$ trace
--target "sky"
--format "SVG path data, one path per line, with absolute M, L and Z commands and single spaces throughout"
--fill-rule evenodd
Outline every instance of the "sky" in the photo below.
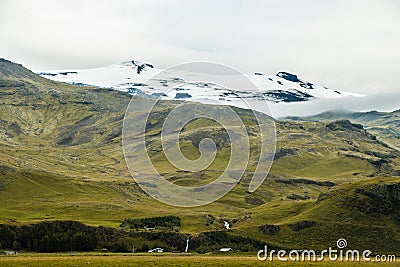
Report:
M 213 1 L 180 0 L 158 1 L 147 0 L 119 1 L 90 1 L 0 0 L 0 57 L 20 63 L 33 70 L 89 68 L 103 66 L 130 59 L 151 63 L 160 68 L 192 61 L 210 61 L 228 65 L 246 73 L 259 72 L 271 74 L 281 71 L 292 72 L 305 79 L 337 90 L 368 93 L 391 93 L 400 91 L 400 0 L 321 0 Z

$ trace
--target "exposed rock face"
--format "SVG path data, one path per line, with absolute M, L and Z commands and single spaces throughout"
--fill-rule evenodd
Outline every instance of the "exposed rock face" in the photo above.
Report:
M 287 80 L 289 81 L 296 82 L 300 82 L 302 81 L 298 79 L 297 75 L 286 72 L 279 72 L 277 75 L 277 76 Z
M 245 200 L 246 203 L 249 204 L 256 206 L 259 206 L 265 204 L 265 202 L 261 199 L 254 197 L 246 197 Z
M 310 198 L 308 195 L 303 195 L 293 194 L 289 194 L 291 195 L 287 195 L 287 199 L 294 200 L 306 200 Z
M 331 187 L 336 186 L 336 183 L 335 183 L 331 181 L 316 181 L 308 179 L 299 178 L 293 179 L 281 179 L 277 178 L 279 179 L 274 179 L 275 182 L 280 183 L 288 184 L 292 185 L 303 184 L 308 184 L 322 186 Z
M 180 99 L 191 98 L 192 96 L 190 94 L 186 93 L 177 93 L 175 97 L 175 99 Z
M 359 124 L 354 124 L 352 123 L 348 120 L 337 120 L 339 121 L 335 121 L 326 125 L 327 128 L 333 131 L 341 130 L 343 131 L 347 130 L 361 132 L 365 132 L 364 129 L 363 125 Z
M 15 172 L 15 169 L 9 166 L 5 165 L 0 165 L 0 175 L 4 175 L 9 172 Z
M 324 192 L 319 195 L 316 201 L 316 204 L 319 204 L 323 201 L 327 199 L 328 199 L 333 196 L 335 192 L 329 191 L 325 192 Z
M 279 72 L 277 75 L 277 76 L 289 81 L 297 83 L 299 83 L 300 86 L 306 89 L 314 89 L 313 84 L 309 82 L 301 80 L 297 77 L 297 75 L 286 72 Z M 334 92 L 337 92 L 339 94 L 341 93 L 336 91 Z
M 298 102 L 307 101 L 313 98 L 313 96 L 304 92 L 303 92 L 296 90 L 289 91 L 287 90 L 271 90 L 262 94 L 265 98 L 271 101 L 278 102 Z
M 266 234 L 273 235 L 278 234 L 280 231 L 280 227 L 277 225 L 272 225 L 266 224 L 261 226 L 260 225 L 259 230 L 262 232 Z
M 356 206 L 359 210 L 364 212 L 369 213 L 375 212 L 387 215 L 393 213 L 396 209 L 398 210 L 400 206 L 400 183 L 394 183 L 392 184 L 386 184 L 384 185 L 374 184 L 368 187 L 356 189 L 356 192 L 368 197 L 364 199 L 359 198 L 358 201 L 355 201 Z
M 278 148 L 276 152 L 274 158 L 274 160 L 276 160 L 278 159 L 286 156 L 297 155 L 298 151 L 298 149 L 294 148 Z
M 317 222 L 313 221 L 305 220 L 304 221 L 300 221 L 296 223 L 287 225 L 290 226 L 288 227 L 295 231 L 298 231 L 315 226 L 316 224 L 317 226 Z
M 135 62 L 133 59 L 131 62 L 132 64 L 136 69 L 137 74 L 140 74 L 146 67 L 153 68 L 155 67 L 151 64 L 145 63 L 141 63 Z

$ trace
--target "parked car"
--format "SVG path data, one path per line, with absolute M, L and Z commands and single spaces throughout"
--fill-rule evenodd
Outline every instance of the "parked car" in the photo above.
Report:
M 164 249 L 160 248 L 155 248 L 153 249 L 148 251 L 149 253 L 156 252 L 164 252 Z

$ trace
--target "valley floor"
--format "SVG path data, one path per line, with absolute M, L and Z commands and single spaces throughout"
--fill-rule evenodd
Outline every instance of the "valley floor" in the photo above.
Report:
M 173 254 L 151 255 L 143 253 L 133 254 L 113 254 L 109 253 L 103 254 L 81 253 L 67 253 L 65 254 L 24 254 L 16 256 L 0 256 L 0 266 L 28 266 L 32 267 L 41 266 L 53 266 L 57 267 L 66 266 L 333 266 L 400 266 L 400 262 L 394 263 L 360 262 L 337 262 L 333 263 L 327 260 L 320 262 L 279 262 L 276 260 L 272 262 L 268 261 L 259 261 L 255 255 L 237 255 L 233 254 L 227 255 L 202 255 L 180 254 Z

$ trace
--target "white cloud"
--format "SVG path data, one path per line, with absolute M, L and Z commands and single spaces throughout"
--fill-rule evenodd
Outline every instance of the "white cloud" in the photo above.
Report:
M 363 97 L 348 97 L 332 99 L 321 99 L 307 102 L 291 103 L 290 104 L 286 103 L 269 104 L 271 110 L 274 117 L 281 118 L 279 117 L 294 116 L 308 116 L 318 114 L 325 111 L 345 111 L 364 112 L 374 110 L 388 112 L 400 109 L 400 92 L 392 92 L 390 93 L 381 93 Z

